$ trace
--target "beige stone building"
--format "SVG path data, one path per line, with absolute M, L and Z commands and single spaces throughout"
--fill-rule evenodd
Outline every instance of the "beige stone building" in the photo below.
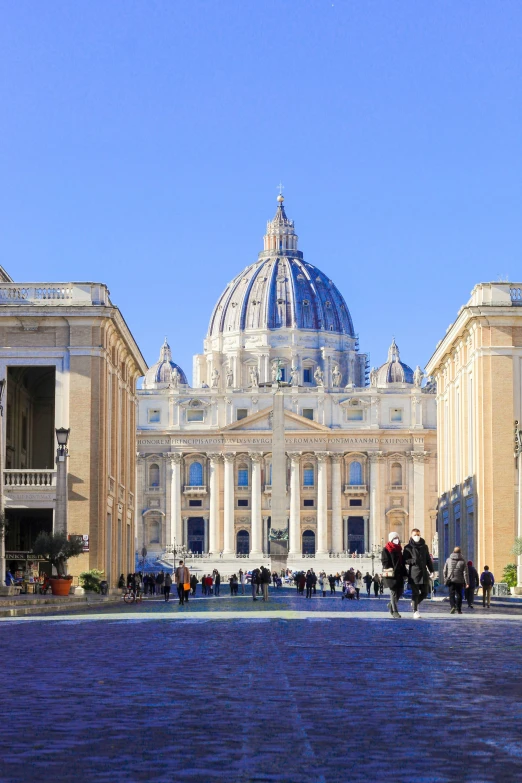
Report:
M 98 283 L 15 283 L 3 272 L 0 284 L 0 378 L 7 379 L 3 402 L 4 486 L 5 509 L 8 526 L 5 543 L 7 567 L 17 570 L 42 568 L 31 556 L 32 543 L 40 530 L 52 530 L 56 508 L 56 447 L 55 428 L 70 428 L 68 466 L 68 509 L 67 534 L 85 536 L 85 554 L 70 562 L 69 569 L 73 576 L 88 568 L 103 569 L 111 586 L 116 584 L 119 573 L 133 569 L 134 552 L 136 381 L 148 368 L 118 308 L 111 303 L 106 285 Z
M 438 484 L 439 488 L 438 521 L 440 557 L 446 557 L 455 545 L 460 545 L 465 555 L 481 568 L 487 563 L 499 581 L 505 565 L 515 560 L 511 552 L 516 534 L 521 535 L 521 496 L 515 456 L 515 422 L 521 422 L 522 340 L 522 284 L 482 283 L 476 285 L 467 304 L 462 307 L 455 321 L 437 347 L 426 368 L 436 381 L 437 389 Z

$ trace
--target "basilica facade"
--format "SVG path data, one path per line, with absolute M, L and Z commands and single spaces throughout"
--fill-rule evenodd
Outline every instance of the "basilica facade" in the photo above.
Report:
M 367 553 L 380 548 L 390 530 L 397 530 L 404 539 L 413 524 L 419 527 L 430 545 L 435 538 L 437 506 L 436 425 L 435 395 L 419 367 L 414 371 L 402 361 L 394 339 L 384 364 L 370 370 L 367 356 L 359 351 L 359 343 L 346 302 L 334 283 L 320 269 L 304 260 L 293 223 L 286 215 L 283 196 L 279 196 L 275 218 L 269 222 L 258 261 L 242 270 L 225 289 L 213 310 L 202 353 L 194 356 L 193 385 L 175 361 L 166 339 L 157 362 L 148 371 L 138 395 L 138 497 L 137 550 L 159 557 L 170 547 L 182 545 L 196 555 L 225 559 L 232 569 L 237 558 L 270 556 L 271 540 L 273 402 L 276 385 L 283 390 L 288 536 L 288 564 L 298 567 L 310 556 L 319 559 Z

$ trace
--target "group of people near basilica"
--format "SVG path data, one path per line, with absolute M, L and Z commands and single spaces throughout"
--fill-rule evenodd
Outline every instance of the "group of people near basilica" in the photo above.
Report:
M 408 544 L 403 549 L 398 533 L 394 532 L 389 533 L 388 542 L 382 551 L 383 580 L 390 593 L 388 608 L 393 619 L 401 619 L 398 609 L 398 601 L 403 595 L 406 578 L 413 594 L 411 604 L 414 619 L 420 619 L 420 605 L 430 592 L 431 578 L 434 573 L 434 565 L 427 545 L 419 529 L 413 528 Z M 475 590 L 481 585 L 483 593 L 483 606 L 489 608 L 492 588 L 494 583 L 494 577 L 486 564 L 480 578 L 472 562 L 464 559 L 460 547 L 456 546 L 444 564 L 443 575 L 444 583 L 449 589 L 450 613 L 462 614 L 463 593 L 465 595 L 469 608 L 473 609 Z
M 415 527 L 407 544 L 403 547 L 398 533 L 394 531 L 389 534 L 388 541 L 381 553 L 382 574 L 364 575 L 352 567 L 341 573 L 327 575 L 325 571 L 315 574 L 313 568 L 293 573 L 287 569 L 286 573 L 271 572 L 269 568 L 263 565 L 247 573 L 240 569 L 229 578 L 230 596 L 238 596 L 240 586 L 243 595 L 249 582 L 253 601 L 257 601 L 259 596 L 264 601 L 269 600 L 269 586 L 282 587 L 283 577 L 294 582 L 298 594 L 310 599 L 319 591 L 323 597 L 336 594 L 336 589 L 342 585 L 342 599 L 358 600 L 365 585 L 368 598 L 373 590 L 376 599 L 384 594 L 384 588 L 389 589 L 390 599 L 387 606 L 392 619 L 400 619 L 399 601 L 403 596 L 406 582 L 410 587 L 412 596 L 411 605 L 414 620 L 421 618 L 420 605 L 426 599 L 433 588 L 434 565 L 428 547 L 419 530 Z M 443 571 L 444 584 L 449 588 L 450 613 L 462 614 L 463 595 L 469 608 L 473 609 L 476 588 L 482 587 L 483 606 L 489 609 L 494 578 L 487 564 L 480 576 L 471 561 L 464 560 L 460 547 L 456 547 L 446 561 Z M 183 605 L 188 602 L 190 593 L 195 596 L 199 581 L 196 574 L 192 574 L 182 560 L 171 576 L 169 572 L 128 574 L 127 581 L 121 574 L 118 586 L 132 590 L 136 594 L 163 595 L 165 602 L 169 601 L 172 587 L 176 586 L 179 604 Z M 201 577 L 202 596 L 220 596 L 221 575 L 216 568 L 212 573 Z

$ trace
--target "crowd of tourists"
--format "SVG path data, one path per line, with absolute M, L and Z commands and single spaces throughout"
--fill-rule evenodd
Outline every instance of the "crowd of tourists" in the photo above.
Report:
M 426 543 L 418 529 L 414 528 L 408 543 L 403 547 L 398 533 L 390 532 L 388 542 L 381 552 L 382 573 L 365 574 L 351 567 L 344 572 L 328 575 L 323 570 L 317 575 L 312 567 L 306 571 L 293 572 L 288 569 L 279 573 L 263 565 L 248 572 L 241 569 L 228 578 L 230 596 L 245 595 L 248 585 L 253 600 L 269 601 L 269 585 L 277 589 L 285 583 L 294 583 L 298 594 L 309 599 L 318 594 L 323 597 L 335 595 L 340 589 L 342 599 L 358 601 L 364 589 L 368 597 L 382 598 L 386 587 L 390 595 L 387 607 L 393 619 L 401 619 L 397 604 L 403 596 L 407 584 L 411 590 L 411 607 L 414 619 L 420 619 L 420 605 L 435 589 L 433 561 Z M 487 564 L 480 575 L 471 561 L 466 561 L 459 546 L 455 548 L 443 567 L 443 582 L 449 589 L 450 613 L 462 614 L 462 605 L 464 598 L 469 608 L 473 610 L 476 591 L 481 587 L 484 608 L 490 608 L 492 587 L 496 581 Z M 199 580 L 181 560 L 173 573 L 162 571 L 155 573 L 121 575 L 118 586 L 130 590 L 136 595 L 161 595 L 167 603 L 175 586 L 180 606 L 187 603 L 190 595 L 195 596 Z M 220 596 L 222 576 L 215 568 L 212 573 L 201 576 L 202 596 Z

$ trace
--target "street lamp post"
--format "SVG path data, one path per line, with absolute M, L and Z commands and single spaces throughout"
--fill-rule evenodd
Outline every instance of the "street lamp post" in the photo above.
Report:
M 56 475 L 56 491 L 55 520 L 54 531 L 67 534 L 68 527 L 67 522 L 67 461 L 68 453 L 67 446 L 70 430 L 62 427 L 56 429 L 56 436 L 58 444 L 56 459 L 56 464 L 57 468 Z
M 6 383 L 6 379 L 0 379 L 0 585 L 2 588 L 5 584 L 6 569 L 5 564 L 5 537 L 6 533 L 5 518 L 4 489 L 4 457 L 3 434 L 3 396 Z

